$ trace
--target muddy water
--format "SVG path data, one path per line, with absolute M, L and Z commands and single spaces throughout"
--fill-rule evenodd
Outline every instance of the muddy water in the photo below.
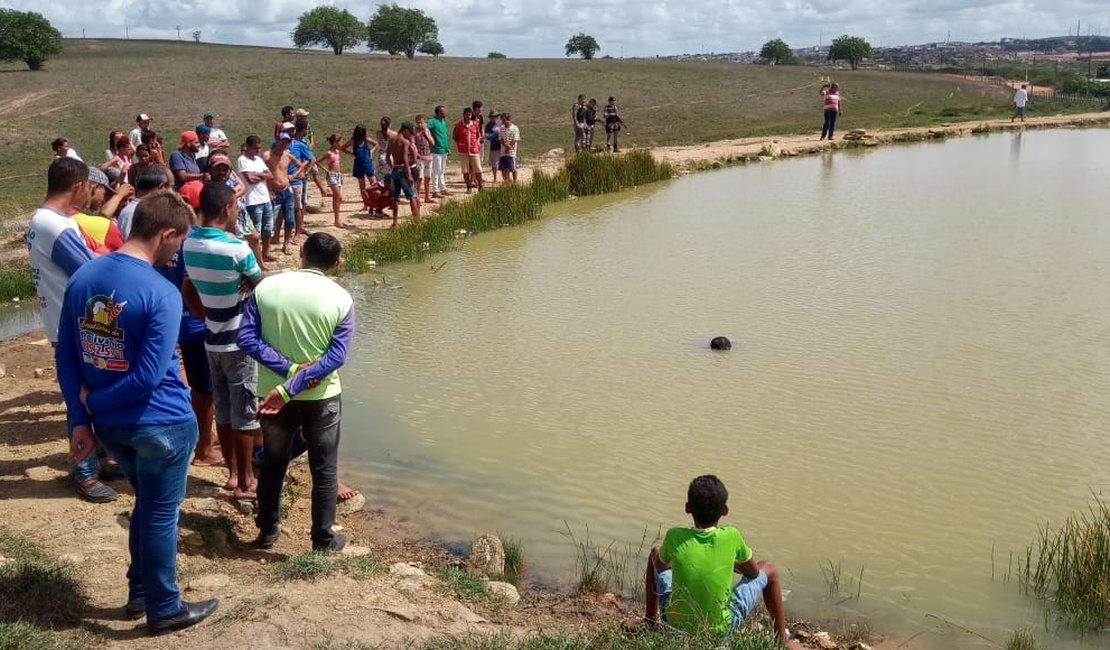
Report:
M 923 647 L 986 646 L 956 625 L 1000 641 L 1018 626 L 1043 628 L 1044 614 L 1005 580 L 1011 553 L 1022 554 L 1039 526 L 1087 505 L 1091 491 L 1110 486 L 1110 256 L 1110 222 L 1097 188 L 1105 187 L 1110 131 L 1062 131 L 1004 135 L 785 161 L 699 174 L 616 198 L 563 204 L 538 224 L 470 238 L 460 251 L 389 272 L 357 288 L 360 320 L 356 359 L 346 371 L 345 471 L 366 480 L 374 500 L 406 511 L 432 535 L 461 540 L 488 528 L 518 537 L 532 565 L 551 577 L 573 574 L 573 545 L 559 530 L 638 546 L 644 531 L 683 523 L 684 490 L 691 476 L 716 472 L 731 489 L 732 516 L 759 554 L 783 566 L 793 608 L 808 615 L 868 620 L 900 642 L 923 630 L 913 643 Z M 711 353 L 705 343 L 716 334 L 733 338 L 731 353 Z M 840 593 L 833 595 L 819 565 L 840 566 Z M 1050 637 L 1054 646 L 1084 645 L 1062 632 Z

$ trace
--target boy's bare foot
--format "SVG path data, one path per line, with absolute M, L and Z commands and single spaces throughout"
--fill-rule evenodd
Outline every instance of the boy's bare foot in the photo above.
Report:
M 277 262 L 278 260 L 279 259 L 271 255 L 268 255 L 263 257 L 263 261 L 266 262 Z
M 287 243 L 282 245 L 282 254 L 284 255 L 288 255 L 290 254 L 289 249 L 289 244 Z
M 346 485 L 340 481 L 338 485 L 337 503 L 341 503 L 349 500 L 360 494 L 358 490 Z
M 239 490 L 238 489 L 233 492 L 233 498 L 236 500 L 256 500 L 257 496 L 256 491 L 252 490 L 251 491 Z
M 334 227 L 342 229 L 343 229 L 347 228 L 345 224 L 341 222 L 335 222 Z
M 238 482 L 237 478 L 231 476 L 224 485 L 222 489 L 230 491 L 236 491 L 238 488 Z
M 198 456 L 194 458 L 191 464 L 195 466 L 222 466 L 226 464 L 224 458 L 219 454 L 213 451 L 211 454 L 203 456 Z

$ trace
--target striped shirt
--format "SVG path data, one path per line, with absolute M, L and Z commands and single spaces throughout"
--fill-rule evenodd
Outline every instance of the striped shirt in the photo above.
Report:
M 246 295 L 240 293 L 239 287 L 244 278 L 257 279 L 261 277 L 261 271 L 252 252 L 247 244 L 223 230 L 209 227 L 197 227 L 185 241 L 183 247 L 185 265 L 190 280 L 197 290 L 206 312 L 205 324 L 206 328 L 205 341 L 207 350 L 214 352 L 238 351 L 237 339 Z

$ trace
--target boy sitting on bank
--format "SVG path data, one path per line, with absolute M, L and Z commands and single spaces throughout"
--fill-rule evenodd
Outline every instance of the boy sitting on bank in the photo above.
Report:
M 718 638 L 727 638 L 734 634 L 752 610 L 761 592 L 766 608 L 773 619 L 776 634 L 782 644 L 789 647 L 801 647 L 789 640 L 777 570 L 771 562 L 754 560 L 752 552 L 737 529 L 731 526 L 718 526 L 719 519 L 729 513 L 727 488 L 715 475 L 702 475 L 690 482 L 685 511 L 693 516 L 694 528 L 672 528 L 666 533 L 662 546 L 652 547 L 645 577 L 646 608 L 645 619 L 648 624 L 658 625 L 661 621 L 674 628 L 697 637 L 708 635 Z M 733 587 L 734 570 L 744 577 Z

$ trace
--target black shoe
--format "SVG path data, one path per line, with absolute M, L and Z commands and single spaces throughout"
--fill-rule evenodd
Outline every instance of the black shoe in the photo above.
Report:
M 76 483 L 76 489 L 78 494 L 84 499 L 93 503 L 106 503 L 115 501 L 118 497 L 118 493 L 113 489 L 99 480 L 95 480 L 87 485 Z
M 276 526 L 269 530 L 261 531 L 260 532 L 254 543 L 255 547 L 262 550 L 269 550 L 275 545 L 280 533 L 280 526 Z
M 192 603 L 183 602 L 183 607 L 178 613 L 171 617 L 153 621 L 148 618 L 147 625 L 148 634 L 158 634 L 183 629 L 199 623 L 216 611 L 219 605 L 218 599 L 211 599 Z
M 144 602 L 135 601 L 137 602 L 128 602 L 124 609 L 125 617 L 130 620 L 136 620 L 145 616 L 146 614 L 146 606 Z
M 122 480 L 125 479 L 125 475 L 119 464 L 113 461 L 107 461 L 102 463 L 98 474 L 100 479 L 104 481 Z
M 314 547 L 312 551 L 335 552 L 339 552 L 346 546 L 347 539 L 343 534 L 335 534 L 330 543 L 324 546 Z

